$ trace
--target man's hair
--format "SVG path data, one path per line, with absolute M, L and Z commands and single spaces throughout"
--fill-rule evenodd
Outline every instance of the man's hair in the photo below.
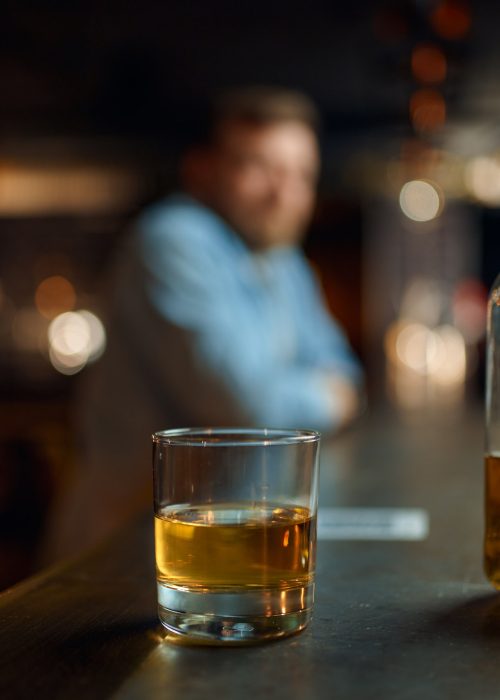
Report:
M 295 121 L 302 123 L 318 134 L 320 127 L 320 118 L 318 110 L 310 98 L 301 92 L 285 88 L 261 85 L 237 88 L 221 94 L 214 102 L 211 123 L 211 140 L 215 139 L 220 129 L 229 122 L 241 122 L 257 126 L 264 126 L 282 122 Z

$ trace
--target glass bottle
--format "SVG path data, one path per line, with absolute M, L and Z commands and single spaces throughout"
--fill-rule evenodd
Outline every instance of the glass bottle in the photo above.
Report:
M 488 304 L 486 363 L 486 424 L 485 457 L 485 528 L 484 551 L 484 569 L 489 580 L 496 588 L 500 589 L 500 273 L 492 286 Z

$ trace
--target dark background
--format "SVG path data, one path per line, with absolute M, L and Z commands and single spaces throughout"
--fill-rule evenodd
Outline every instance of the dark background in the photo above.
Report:
M 0 18 L 0 286 L 0 412 L 0 588 L 36 569 L 37 548 L 51 500 L 71 470 L 74 456 L 71 412 L 75 386 L 85 380 L 85 370 L 72 377 L 60 375 L 40 352 L 21 350 L 13 344 L 10 330 L 15 310 L 31 305 L 34 291 L 43 276 L 60 273 L 71 279 L 77 291 L 78 305 L 100 312 L 103 286 L 115 249 L 139 209 L 175 186 L 175 164 L 180 151 L 198 130 L 210 98 L 223 88 L 246 83 L 274 83 L 304 90 L 316 101 L 323 116 L 322 142 L 324 161 L 317 211 L 305 248 L 322 278 L 327 299 L 363 360 L 375 351 L 364 326 L 364 272 L 371 203 L 393 196 L 380 190 L 388 162 L 400 162 L 413 173 L 411 153 L 446 151 L 458 160 L 496 151 L 500 146 L 500 47 L 497 34 L 500 10 L 495 2 L 446 3 L 470 20 L 460 37 L 439 34 L 431 17 L 441 3 L 433 0 L 353 2 L 243 2 L 225 1 L 186 2 L 48 1 L 3 2 Z M 73 172 L 75 168 L 93 168 L 96 173 L 118 172 L 129 181 L 129 188 L 98 208 L 80 202 L 27 208 L 10 206 L 8 184 L 13 172 Z M 422 42 L 432 42 L 446 55 L 447 76 L 437 87 L 446 101 L 446 121 L 442 127 L 421 133 L 412 126 L 408 102 L 419 84 L 411 69 L 412 49 Z M 462 191 L 451 188 L 450 200 L 472 213 L 477 225 L 478 266 L 475 275 L 486 290 L 499 269 L 498 206 L 483 206 Z M 480 371 L 472 390 L 482 394 Z

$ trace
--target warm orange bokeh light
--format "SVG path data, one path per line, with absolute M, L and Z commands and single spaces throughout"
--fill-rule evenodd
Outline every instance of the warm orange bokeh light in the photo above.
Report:
M 446 106 L 444 98 L 438 91 L 430 89 L 422 89 L 417 91 L 410 97 L 410 114 L 413 125 L 416 130 L 422 132 L 429 132 L 434 131 L 440 128 L 444 125 L 446 117 Z
M 68 311 L 74 308 L 76 300 L 76 294 L 73 285 L 64 276 L 56 275 L 44 279 L 38 286 L 35 293 L 35 305 L 41 315 L 48 319 L 52 319 L 62 312 Z
M 420 82 L 428 84 L 436 84 L 441 82 L 445 79 L 447 71 L 447 65 L 446 58 L 441 49 L 431 44 L 422 44 L 415 47 L 412 53 L 411 60 L 411 66 L 414 77 Z
M 432 13 L 430 19 L 433 27 L 437 34 L 446 39 L 454 40 L 461 39 L 469 32 L 471 25 L 471 15 L 468 3 L 461 0 L 443 0 Z

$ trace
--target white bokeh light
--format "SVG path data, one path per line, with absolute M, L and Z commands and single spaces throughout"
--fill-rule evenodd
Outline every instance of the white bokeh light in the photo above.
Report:
M 422 222 L 429 221 L 437 217 L 442 208 L 442 197 L 436 186 L 429 182 L 424 180 L 413 180 L 404 184 L 400 193 L 399 200 L 400 206 L 404 214 L 413 221 Z
M 450 325 L 443 325 L 435 330 L 434 335 L 437 341 L 439 352 L 429 363 L 429 371 L 438 383 L 447 385 L 465 381 L 466 373 L 466 351 L 464 339 L 462 335 L 457 329 Z
M 447 385 L 463 382 L 466 374 L 466 350 L 463 335 L 455 327 L 445 324 L 432 329 L 422 324 L 402 320 L 393 324 L 388 330 L 385 341 L 386 353 L 390 361 L 394 364 L 412 371 L 419 375 L 429 377 L 438 384 Z
M 416 372 L 423 374 L 427 374 L 428 354 L 433 352 L 433 340 L 431 331 L 424 324 L 414 323 L 409 323 L 401 328 L 398 333 L 396 340 L 396 353 L 398 358 L 401 363 Z
M 80 310 L 78 313 L 81 318 L 87 323 L 89 335 L 89 361 L 93 361 L 99 358 L 104 352 L 106 345 L 106 336 L 104 327 L 100 319 L 93 313 L 87 310 Z
M 81 370 L 87 363 L 95 360 L 104 352 L 106 341 L 105 331 L 102 323 L 96 315 L 86 310 L 71 312 L 66 312 L 59 315 L 50 323 L 48 331 L 49 355 L 50 360 L 55 369 L 64 374 L 74 374 Z
M 464 173 L 466 187 L 473 196 L 480 201 L 486 204 L 494 206 L 500 204 L 500 159 L 487 156 L 481 156 L 471 160 L 467 165 Z

